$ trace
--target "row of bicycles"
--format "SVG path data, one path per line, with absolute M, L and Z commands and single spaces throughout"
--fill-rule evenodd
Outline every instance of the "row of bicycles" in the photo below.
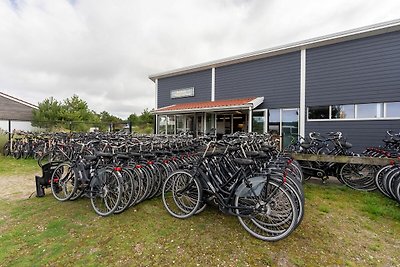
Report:
M 2 152 L 4 156 L 11 156 L 16 159 L 26 159 L 31 158 L 38 159 L 44 155 L 49 153 L 49 151 L 53 150 L 56 142 L 63 143 L 67 142 L 68 138 L 68 134 L 64 133 L 36 133 L 21 131 L 15 131 L 11 133 L 11 138 L 3 145 Z
M 53 196 L 60 201 L 70 201 L 85 197 L 89 198 L 94 211 L 101 216 L 106 216 L 117 213 L 121 213 L 131 207 L 143 201 L 160 195 L 163 182 L 171 172 L 181 165 L 187 165 L 197 157 L 194 153 L 200 142 L 199 140 L 159 138 L 141 138 L 129 136 L 104 134 L 100 136 L 96 135 L 73 136 L 69 140 L 69 144 L 58 144 L 53 152 L 38 160 L 44 168 L 49 164 L 57 166 L 53 169 L 49 183 Z
M 395 200 L 400 203 L 400 166 L 393 161 L 392 163 L 379 169 L 376 173 L 375 177 L 375 181 L 376 185 L 380 192 L 386 196 L 390 198 Z M 374 157 L 382 158 L 383 157 L 392 158 L 396 158 L 400 160 L 400 133 L 394 133 L 391 131 L 387 131 L 387 138 L 383 139 L 384 144 L 380 147 L 371 147 L 366 149 L 365 154 Z
M 303 175 L 300 165 L 295 161 L 281 154 L 262 137 L 254 135 L 245 135 L 238 137 L 228 137 L 224 140 L 208 142 L 205 150 L 199 158 L 194 161 L 192 165 L 188 165 L 170 174 L 164 182 L 162 190 L 162 197 L 165 208 L 173 216 L 180 219 L 184 219 L 201 213 L 207 205 L 215 206 L 223 213 L 236 216 L 245 230 L 253 236 L 264 241 L 278 241 L 290 235 L 300 224 L 304 215 L 304 193 L 302 185 Z
M 335 176 L 342 183 L 353 189 L 367 191 L 371 191 L 376 189 L 375 181 L 374 177 L 377 170 L 377 166 L 366 164 L 340 163 L 336 162 L 311 161 L 301 161 L 300 163 L 304 172 L 305 180 L 315 177 L 321 178 L 324 183 L 330 176 Z M 293 153 L 298 153 L 319 155 L 340 156 L 362 156 L 359 154 L 351 152 L 352 144 L 348 142 L 341 132 L 333 132 L 327 133 L 325 137 L 321 133 L 315 132 L 310 132 L 307 138 L 299 137 L 297 141 L 287 149 L 288 152 Z
M 182 219 L 201 213 L 207 206 L 217 207 L 223 213 L 236 216 L 245 230 L 255 237 L 267 241 L 276 241 L 285 238 L 298 227 L 304 217 L 304 193 L 302 185 L 303 174 L 298 163 L 278 152 L 268 135 L 246 134 L 241 133 L 225 137 L 218 141 L 206 136 L 196 138 L 181 136 L 141 136 L 106 134 L 100 135 L 89 134 L 83 135 L 71 135 L 66 142 L 54 142 L 58 143 L 46 159 L 41 159 L 42 168 L 50 165 L 54 166 L 49 182 L 53 196 L 60 201 L 71 201 L 81 198 L 88 198 L 94 211 L 101 216 L 120 213 L 147 199 L 161 196 L 165 208 L 172 216 Z
M 325 181 L 330 176 L 335 176 L 339 181 L 353 189 L 366 191 L 370 191 L 378 189 L 385 195 L 399 201 L 400 193 L 396 193 L 396 190 L 400 190 L 400 179 L 399 172 L 394 171 L 399 169 L 399 165 L 393 162 L 387 166 L 382 167 L 378 165 L 314 161 L 299 161 L 303 170 L 305 181 L 312 177 L 318 177 Z M 370 147 L 366 149 L 360 154 L 353 153 L 351 150 L 352 146 L 346 139 L 341 132 L 332 132 L 328 133 L 324 136 L 316 132 L 311 132 L 306 138 L 300 137 L 293 144 L 287 148 L 287 152 L 292 153 L 297 153 L 321 155 L 364 157 L 385 158 L 400 159 L 400 133 L 395 133 L 391 131 L 387 131 L 386 138 L 383 139 L 383 144 L 378 147 Z

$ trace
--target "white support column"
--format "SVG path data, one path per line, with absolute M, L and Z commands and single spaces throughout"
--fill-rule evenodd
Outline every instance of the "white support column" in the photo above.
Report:
M 215 101 L 215 68 L 212 68 L 211 79 L 211 101 Z
M 160 133 L 158 131 L 158 116 L 156 113 L 155 118 L 155 129 L 154 133 L 156 134 Z
M 248 120 L 248 131 L 249 133 L 252 132 L 252 109 L 253 108 L 249 107 Z
M 156 79 L 155 82 L 155 109 L 159 108 L 158 107 L 158 79 Z
M 305 117 L 306 111 L 305 100 L 306 80 L 306 50 L 302 48 L 301 53 L 301 60 L 300 81 L 300 99 L 299 120 L 299 133 L 303 138 L 305 135 Z

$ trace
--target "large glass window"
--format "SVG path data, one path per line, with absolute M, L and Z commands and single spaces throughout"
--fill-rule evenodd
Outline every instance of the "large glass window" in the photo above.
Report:
M 373 119 L 400 118 L 400 102 L 388 102 L 384 103 L 373 103 L 359 104 L 337 105 L 326 106 L 308 107 L 308 120 L 316 120 L 320 119 L 324 120 L 353 119 L 359 119 L 364 120 Z
M 308 110 L 308 118 L 311 119 L 329 119 L 329 106 L 315 106 L 313 107 L 309 107 Z
M 355 107 L 357 107 L 357 118 L 377 118 L 377 113 L 378 115 L 377 108 L 378 107 L 376 103 L 372 103 L 374 104 L 359 104 Z
M 272 134 L 275 134 L 280 135 L 280 109 L 271 109 L 269 110 L 268 111 L 268 132 Z
M 173 115 L 168 115 L 167 118 L 167 134 L 175 134 L 175 116 Z
M 332 106 L 331 107 L 331 118 L 334 119 L 344 119 L 355 118 L 355 105 L 334 105 Z
M 264 133 L 264 128 L 265 122 L 264 111 L 253 111 L 252 117 L 253 115 L 252 126 L 252 132 L 263 133 Z
M 211 113 L 206 113 L 206 134 L 208 134 L 215 135 L 216 133 L 215 118 L 215 114 Z
M 185 123 L 184 116 L 182 115 L 177 115 L 176 118 L 176 132 L 177 134 L 184 133 L 185 131 Z
M 396 117 L 400 117 L 400 102 L 392 102 L 390 103 L 386 103 L 386 117 L 391 118 Z
M 166 134 L 166 116 L 162 115 L 159 115 L 158 118 L 158 133 L 161 134 Z

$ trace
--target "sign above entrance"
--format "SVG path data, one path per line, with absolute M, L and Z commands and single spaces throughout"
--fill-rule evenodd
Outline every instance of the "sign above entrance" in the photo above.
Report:
M 190 97 L 194 96 L 194 87 L 189 87 L 191 88 L 187 88 L 175 89 L 170 91 L 170 95 L 171 99 L 177 98 L 181 98 Z

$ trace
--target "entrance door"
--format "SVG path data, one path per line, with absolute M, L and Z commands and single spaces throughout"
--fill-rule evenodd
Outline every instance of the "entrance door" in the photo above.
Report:
M 286 148 L 288 146 L 292 143 L 292 140 L 297 139 L 298 131 L 298 110 L 296 109 L 282 109 L 282 118 L 281 122 L 282 128 L 281 126 L 282 132 L 281 134 L 282 138 L 282 148 Z
M 194 118 L 195 116 L 193 115 L 187 115 L 186 118 L 186 132 L 190 133 L 188 134 L 193 134 L 194 136 L 195 130 Z
M 283 149 L 289 145 L 290 145 L 293 138 L 297 139 L 298 129 L 298 109 L 269 109 L 268 112 L 268 132 L 279 137 L 280 141 L 280 148 Z
M 196 136 L 200 136 L 203 135 L 204 131 L 204 124 L 203 120 L 204 118 L 203 114 L 197 114 L 197 118 L 196 131 L 197 131 Z
M 232 114 L 218 114 L 217 117 L 217 134 L 220 138 L 224 134 L 231 134 L 232 132 Z

